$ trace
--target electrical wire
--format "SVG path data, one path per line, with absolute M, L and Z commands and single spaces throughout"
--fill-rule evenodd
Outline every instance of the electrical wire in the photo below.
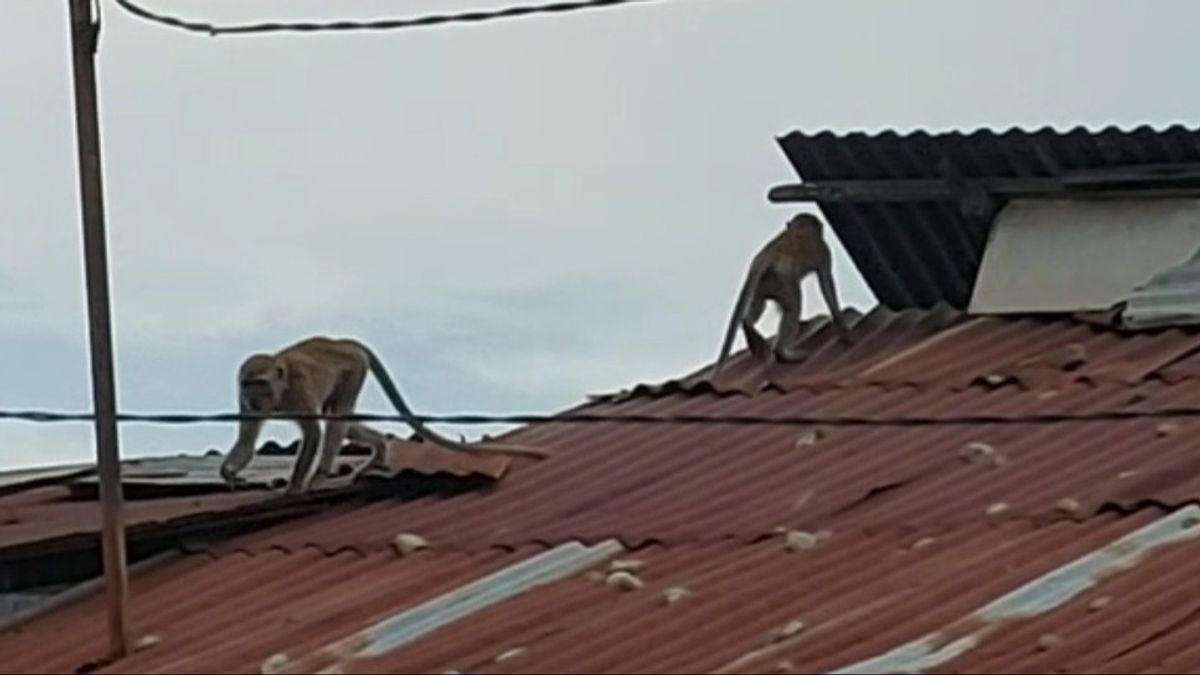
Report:
M 582 423 L 653 424 L 718 424 L 740 426 L 873 426 L 904 427 L 952 425 L 1034 425 L 1070 422 L 1092 422 L 1171 418 L 1200 416 L 1200 407 L 1175 407 L 1152 410 L 1112 410 L 1087 413 L 1045 413 L 1017 416 L 989 415 L 905 416 L 871 416 L 709 415 L 671 414 L 660 415 L 569 412 L 558 414 L 518 414 L 496 415 L 480 414 L 416 415 L 421 422 L 466 425 L 495 424 L 518 424 L 522 425 Z M 235 413 L 194 414 L 190 413 L 119 413 L 117 422 L 174 425 L 228 423 L 243 420 L 325 420 L 367 422 L 406 422 L 402 416 L 389 414 L 328 415 L 324 414 L 282 415 L 259 415 Z M 0 421 L 18 421 L 47 424 L 94 421 L 95 417 L 92 413 L 71 413 L 31 410 L 0 410 Z
M 662 0 L 565 0 L 543 4 L 517 5 L 491 10 L 479 10 L 448 14 L 432 14 L 398 19 L 354 20 L 284 22 L 272 21 L 244 24 L 218 25 L 206 22 L 185 19 L 148 9 L 130 0 L 113 0 L 119 7 L 135 17 L 170 28 L 213 36 L 295 32 L 315 33 L 319 32 L 384 31 L 454 24 L 479 23 L 489 21 L 522 17 L 538 14 L 561 14 L 582 10 L 666 1 Z

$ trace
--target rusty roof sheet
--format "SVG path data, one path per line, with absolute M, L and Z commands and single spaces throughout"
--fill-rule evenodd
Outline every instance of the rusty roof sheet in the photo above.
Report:
M 814 549 L 794 554 L 777 537 L 749 545 L 719 540 L 673 546 L 652 546 L 633 554 L 643 586 L 627 593 L 603 582 L 611 559 L 483 609 L 391 651 L 363 658 L 346 658 L 337 672 L 608 673 L 639 672 L 826 672 L 886 653 L 894 647 L 940 631 L 951 638 L 957 621 L 998 598 L 1153 524 L 1160 515 L 1148 510 L 1128 516 L 1105 514 L 1085 522 L 976 524 L 940 534 L 839 532 Z M 260 672 L 267 661 L 324 652 L 359 630 L 539 554 L 541 547 L 527 546 L 511 552 L 494 550 L 478 554 L 431 551 L 403 559 L 391 551 L 325 553 L 314 549 L 191 557 L 133 580 L 134 635 L 155 637 L 154 645 L 98 672 Z M 971 649 L 943 665 L 940 672 L 1042 672 L 1068 663 L 1073 672 L 1097 672 L 1118 662 L 1133 673 L 1167 662 L 1182 673 L 1200 667 L 1200 625 L 1182 620 L 1196 611 L 1196 601 L 1184 600 L 1200 544 L 1189 540 L 1149 553 L 1129 569 L 1114 571 L 1043 614 L 1003 622 Z M 0 664 L 7 672 L 70 672 L 102 655 L 106 642 L 100 596 L 0 637 Z
M 0 497 L 0 550 L 16 549 L 23 546 L 78 536 L 94 537 L 100 530 L 100 511 L 97 502 L 73 499 L 67 486 L 48 486 Z M 203 514 L 213 515 L 234 510 L 242 506 L 263 502 L 270 497 L 267 492 L 244 492 L 164 498 L 148 501 L 129 500 L 124 511 L 126 524 L 131 528 L 169 522 L 181 518 Z
M 800 425 L 553 423 L 521 430 L 513 438 L 556 449 L 549 462 L 519 462 L 501 484 L 453 497 L 331 505 L 319 514 L 236 539 L 135 580 L 135 621 L 163 641 L 112 668 L 125 672 L 256 671 L 272 654 L 306 655 L 382 620 L 565 542 L 619 540 L 646 563 L 644 589 L 624 594 L 581 573 L 485 608 L 395 650 L 348 664 L 344 672 L 436 672 L 448 667 L 480 672 L 631 672 L 761 671 L 789 664 L 802 673 L 847 667 L 943 629 L 961 632 L 972 613 L 1022 586 L 1163 517 L 1200 494 L 1200 466 L 1193 449 L 1200 395 L 1196 333 L 1178 329 L 1128 335 L 1095 319 L 972 319 L 947 310 L 892 312 L 880 308 L 856 322 L 856 344 L 840 359 L 833 339 L 818 321 L 807 335 L 819 359 L 779 370 L 768 387 L 744 386 L 756 376 L 741 354 L 718 384 L 697 376 L 633 391 L 586 407 L 585 412 L 811 418 Z M 1084 594 L 1037 615 L 1000 624 L 977 647 L 942 666 L 949 672 L 1023 669 L 1037 663 L 1092 671 L 1120 661 L 1136 671 L 1165 663 L 1200 669 L 1200 653 L 1190 646 L 1200 635 L 1185 599 L 1197 543 L 1185 541 L 1146 554 Z M 96 598 L 29 624 L 19 635 L 0 636 L 0 667 L 33 671 L 74 668 L 101 653 L 103 629 Z M 399 559 L 392 542 L 399 532 L 419 533 L 434 549 Z M 812 552 L 789 553 L 783 543 L 790 532 L 829 533 Z M 805 626 L 776 650 L 767 636 L 795 619 Z M 693 593 L 672 607 L 662 607 L 662 592 L 677 584 Z M 79 636 L 66 651 L 55 635 Z
M 276 495 L 268 489 L 285 485 L 291 470 L 295 445 L 283 447 L 268 442 L 243 473 L 248 488 L 230 492 L 217 474 L 221 455 L 188 456 L 134 459 L 123 462 L 123 488 L 126 495 L 125 523 L 133 529 L 207 518 L 213 520 L 247 512 L 244 507 L 259 506 L 254 512 L 268 511 Z M 8 481 L 1 484 L 8 492 L 0 492 L 0 551 L 27 549 L 30 545 L 81 536 L 93 537 L 100 529 L 100 512 L 96 497 L 96 479 L 90 465 L 25 470 L 10 473 Z M 389 441 L 387 462 L 393 478 L 410 474 L 425 476 L 445 475 L 460 478 L 477 477 L 493 480 L 501 479 L 508 470 L 512 459 L 502 456 L 471 456 L 452 452 L 430 444 L 395 438 Z M 351 471 L 365 463 L 367 457 L 351 454 L 342 456 L 341 462 Z M 280 500 L 281 508 L 297 500 Z
M 57 483 L 87 475 L 95 470 L 94 464 L 70 464 L 54 466 L 20 469 L 0 472 L 0 495 L 6 494 L 44 485 Z
M 946 156 L 965 179 L 985 177 L 1017 178 L 1058 176 L 1070 171 L 1097 170 L 1123 165 L 1150 165 L 1200 161 L 1200 130 L 1175 125 L 1160 129 L 1150 127 L 1058 130 L 1047 127 L 1039 130 L 1010 129 L 1002 132 L 986 129 L 932 133 L 920 129 L 903 135 L 890 130 L 873 134 L 794 131 L 778 139 L 779 145 L 799 176 L 806 181 L 855 179 L 866 180 L 939 178 L 938 163 Z M 970 298 L 991 224 L 968 222 L 952 204 L 933 202 L 896 202 L 883 204 L 820 203 L 823 212 L 880 303 L 891 308 L 930 307 L 942 302 L 964 309 Z
M 643 384 L 624 392 L 597 398 L 604 402 L 673 394 L 734 393 L 753 394 L 767 390 L 826 392 L 830 390 L 910 387 L 940 395 L 950 392 L 997 389 L 1009 384 L 1025 390 L 1059 389 L 1073 385 L 1141 385 L 1165 375 L 1181 373 L 1180 367 L 1195 369 L 1200 348 L 1200 331 L 1180 327 L 1139 334 L 1123 333 L 1107 323 L 1108 317 L 1068 317 L 1060 316 L 1002 318 L 969 316 L 942 304 L 931 310 L 875 311 L 853 321 L 855 344 L 847 346 L 834 339 L 832 327 L 824 317 L 809 321 L 800 345 L 813 350 L 812 359 L 767 373 L 744 350 L 733 355 L 717 381 L 711 380 L 708 366 L 684 377 L 654 384 Z

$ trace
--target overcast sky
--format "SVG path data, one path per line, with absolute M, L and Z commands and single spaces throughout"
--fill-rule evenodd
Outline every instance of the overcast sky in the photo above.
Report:
M 593 393 L 682 374 L 711 360 L 749 258 L 789 214 L 765 201 L 767 187 L 796 178 L 773 140 L 789 130 L 952 129 L 1197 122 L 1200 4 L 1186 1 L 806 2 L 799 0 L 686 0 L 471 26 L 366 34 L 207 38 L 145 24 L 103 0 L 106 12 L 100 57 L 100 88 L 120 404 L 124 411 L 225 411 L 235 407 L 234 372 L 241 357 L 315 333 L 356 336 L 377 347 L 414 407 L 423 412 L 552 412 Z M 4 0 L 0 5 L 0 408 L 89 409 L 90 398 L 65 0 Z M 497 0 L 139 0 L 148 6 L 202 20 L 373 18 L 499 5 Z M 93 455 L 90 426 L 0 422 L 0 468 L 86 459 Z M 224 449 L 235 435 L 232 426 L 126 427 L 120 436 L 126 456 Z M 874 299 L 835 241 L 835 270 L 846 303 L 867 310 Z M 369 384 L 365 408 L 385 411 L 378 389 Z M 825 311 L 810 279 L 806 314 Z M 273 436 L 288 441 L 293 431 L 277 424 Z

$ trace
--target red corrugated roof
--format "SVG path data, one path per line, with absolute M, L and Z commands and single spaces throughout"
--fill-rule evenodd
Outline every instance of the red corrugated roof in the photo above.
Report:
M 945 311 L 893 313 L 877 310 L 859 322 L 855 347 L 839 347 L 820 326 L 809 338 L 820 360 L 779 370 L 764 389 L 761 374 L 738 360 L 716 386 L 697 377 L 645 387 L 587 408 L 592 413 L 795 416 L 823 419 L 808 426 L 681 424 L 556 423 L 523 430 L 514 438 L 555 448 L 554 459 L 522 463 L 496 487 L 455 497 L 351 504 L 249 536 L 150 573 L 134 583 L 136 625 L 162 638 L 157 645 L 113 667 L 113 672 L 251 672 L 277 651 L 295 658 L 550 546 L 618 538 L 645 561 L 645 588 L 624 594 L 578 573 L 467 616 L 396 650 L 346 663 L 346 672 L 438 672 L 449 667 L 479 672 L 684 672 L 783 668 L 812 672 L 850 665 L 947 626 L 1019 586 L 1165 515 L 1200 491 L 1192 440 L 1198 420 L 1180 409 L 1200 406 L 1200 389 L 1193 386 L 1200 335 L 1179 329 L 1131 336 L 1073 319 L 968 319 Z M 1167 545 L 1059 608 L 1000 627 L 947 667 L 949 671 L 1043 672 L 1043 667 L 1095 671 L 1119 662 L 1136 671 L 1161 667 L 1200 669 L 1189 579 L 1197 543 Z M 103 622 L 97 598 L 29 624 L 19 635 L 0 636 L 0 668 L 43 672 L 74 668 L 103 652 Z M 805 622 L 801 634 L 734 667 L 742 657 L 764 647 L 769 630 L 794 619 Z M 390 546 L 399 532 L 419 533 L 434 550 L 400 560 Z M 830 532 L 814 551 L 787 553 L 783 531 Z M 675 584 L 693 592 L 674 607 L 661 607 L 661 592 Z M 498 653 L 526 650 L 501 664 L 488 664 Z M 55 638 L 66 631 L 74 637 L 69 651 Z
M 1020 521 L 962 527 L 923 544 L 920 534 L 841 532 L 813 551 L 791 554 L 774 539 L 752 544 L 722 541 L 650 547 L 631 556 L 643 563 L 644 588 L 627 594 L 580 574 L 470 616 L 412 644 L 377 657 L 349 661 L 344 672 L 632 672 L 773 672 L 784 663 L 794 672 L 822 672 L 866 658 L 939 629 L 1002 594 L 1151 521 L 1156 515 L 1146 510 L 1128 517 L 1106 514 L 1083 523 L 1062 522 L 1040 527 Z M 514 552 L 494 551 L 478 554 L 432 552 L 401 560 L 391 553 L 323 552 L 312 549 L 191 558 L 136 579 L 132 607 L 138 636 L 154 635 L 158 644 L 100 672 L 259 672 L 262 663 L 276 653 L 295 657 L 322 649 L 361 628 L 535 553 L 527 546 Z M 1132 649 L 1149 634 L 1167 631 L 1200 602 L 1187 596 L 1193 583 L 1181 570 L 1200 550 L 1191 543 L 1166 553 L 1137 571 L 1116 576 L 1055 613 L 1004 629 L 968 658 L 949 665 L 945 672 L 1040 672 L 1066 664 L 1075 672 L 1091 672 L 1118 655 L 1134 673 L 1169 657 L 1185 657 L 1190 641 L 1175 641 L 1175 651 Z M 105 634 L 100 596 L 58 613 L 0 642 L 7 672 L 69 672 L 104 652 Z M 792 639 L 775 642 L 774 634 L 796 620 L 804 626 Z M 1040 640 L 1051 633 L 1064 640 L 1056 652 L 1043 653 Z M 663 603 L 668 588 L 683 588 L 689 593 L 673 607 Z M 1200 666 L 1200 653 L 1178 664 L 1184 671 Z M 494 663 L 498 655 L 523 650 L 509 661 Z M 70 641 L 51 640 L 52 635 L 72 635 Z
M 0 550 L 78 535 L 94 536 L 100 530 L 100 514 L 96 501 L 71 500 L 69 488 L 60 485 L 44 487 L 0 497 Z M 128 501 L 124 513 L 128 527 L 167 522 L 179 518 L 201 514 L 217 514 L 266 500 L 269 496 L 261 491 L 164 498 L 147 501 Z
M 276 494 L 262 488 L 287 481 L 294 456 L 257 456 L 245 473 L 249 482 L 260 488 L 234 492 L 226 490 L 217 472 L 220 456 L 141 459 L 123 465 L 123 481 L 127 495 L 148 494 L 153 498 L 136 497 L 126 500 L 125 517 L 127 526 L 133 528 L 155 524 L 165 524 L 188 518 L 210 517 L 216 519 L 250 505 L 264 505 L 257 511 L 270 510 L 265 503 L 272 501 Z M 94 477 L 71 478 L 80 471 L 78 466 L 68 471 L 48 469 L 13 472 L 6 486 L 8 494 L 0 494 L 0 552 L 79 535 L 95 537 L 100 527 L 100 510 L 95 498 L 80 497 L 71 491 L 89 487 L 95 493 Z M 428 476 L 445 475 L 461 478 L 476 476 L 500 480 L 508 470 L 512 459 L 502 456 L 467 456 L 424 443 L 392 438 L 389 444 L 388 465 L 396 475 L 412 473 Z M 58 484 L 38 486 L 46 475 L 53 476 L 56 472 L 68 477 Z M 365 457 L 349 456 L 342 463 L 357 465 L 366 462 Z M 21 479 L 33 487 L 22 490 Z

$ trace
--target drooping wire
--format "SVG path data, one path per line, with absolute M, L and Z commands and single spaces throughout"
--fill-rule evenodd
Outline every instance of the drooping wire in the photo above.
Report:
M 316 33 L 320 32 L 383 31 L 455 24 L 479 23 L 489 21 L 522 17 L 539 14 L 560 14 L 590 9 L 667 1 L 663 0 L 565 0 L 540 4 L 517 5 L 491 10 L 481 10 L 444 14 L 431 14 L 405 18 L 368 20 L 302 21 L 297 22 L 269 21 L 245 24 L 218 25 L 202 21 L 190 20 L 150 10 L 130 0 L 114 0 L 117 5 L 130 14 L 144 20 L 175 29 L 214 36 L 294 32 Z
M 584 423 L 649 424 L 717 424 L 743 426 L 882 426 L 899 427 L 956 425 L 1049 424 L 1071 422 L 1089 422 L 1171 418 L 1200 416 L 1200 407 L 1175 407 L 1152 410 L 1112 410 L 1087 413 L 1041 413 L 1029 415 L 865 416 L 720 415 L 603 413 L 569 412 L 558 414 L 516 414 L 494 415 L 482 414 L 416 415 L 424 423 L 461 425 L 516 424 L 524 425 Z M 174 425 L 229 423 L 244 419 L 289 420 L 330 420 L 368 422 L 405 422 L 404 417 L 392 414 L 363 414 L 341 415 L 320 414 L 290 415 L 252 415 L 233 412 L 200 414 L 184 413 L 119 413 L 117 422 Z M 85 422 L 94 420 L 93 414 L 31 410 L 0 410 L 0 421 L 18 421 L 47 424 Z

